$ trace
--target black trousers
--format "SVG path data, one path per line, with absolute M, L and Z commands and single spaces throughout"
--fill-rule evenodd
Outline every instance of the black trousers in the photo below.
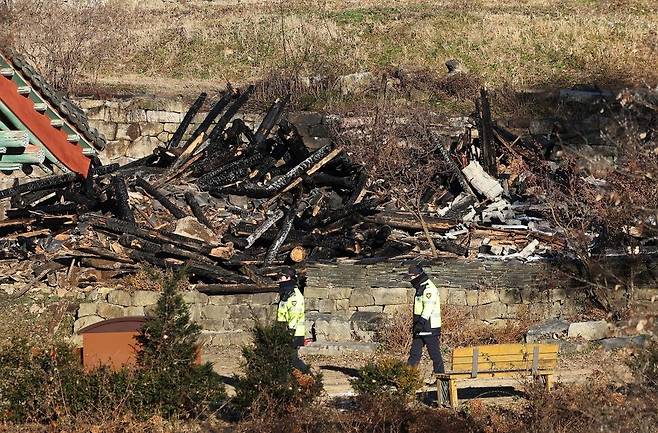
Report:
M 416 336 L 413 339 L 411 348 L 408 360 L 408 364 L 412 366 L 417 366 L 420 362 L 422 355 L 423 346 L 427 346 L 428 351 L 433 363 L 433 373 L 444 373 L 445 371 L 444 365 L 440 349 L 440 331 L 438 335 Z

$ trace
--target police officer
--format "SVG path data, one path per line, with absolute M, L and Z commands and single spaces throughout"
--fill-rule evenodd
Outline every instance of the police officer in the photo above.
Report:
M 288 328 L 294 336 L 294 346 L 299 347 L 304 345 L 305 331 L 305 309 L 304 298 L 297 284 L 297 273 L 292 269 L 282 275 L 279 280 L 279 293 L 280 297 L 277 314 L 277 321 L 281 322 L 285 322 Z
M 410 282 L 416 291 L 415 296 L 413 314 L 413 337 L 412 344 L 408 360 L 408 364 L 412 366 L 417 366 L 421 360 L 423 346 L 427 346 L 428 351 L 433 363 L 433 369 L 434 373 L 445 373 L 444 366 L 440 349 L 441 315 L 439 292 L 437 288 L 432 282 L 422 268 L 417 265 L 412 265 L 409 269 Z

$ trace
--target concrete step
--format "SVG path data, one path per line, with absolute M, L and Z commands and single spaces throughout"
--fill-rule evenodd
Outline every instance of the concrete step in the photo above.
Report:
M 305 356 L 311 355 L 336 356 L 359 353 L 364 354 L 371 354 L 376 352 L 379 347 L 379 343 L 371 343 L 347 341 L 341 342 L 318 342 L 316 341 L 299 349 L 300 355 Z

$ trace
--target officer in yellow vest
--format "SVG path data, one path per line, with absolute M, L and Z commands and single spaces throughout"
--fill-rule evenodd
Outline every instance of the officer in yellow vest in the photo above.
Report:
M 413 318 L 413 336 L 412 345 L 407 363 L 412 366 L 417 366 L 421 360 L 423 346 L 427 346 L 428 351 L 433 363 L 433 369 L 434 373 L 445 373 L 444 366 L 440 349 L 441 315 L 440 299 L 438 289 L 429 278 L 422 268 L 417 265 L 412 265 L 409 269 L 410 282 L 416 291 L 414 303 Z
M 304 298 L 297 284 L 297 274 L 292 268 L 288 272 L 283 274 L 279 280 L 279 292 L 280 298 L 277 313 L 277 321 L 286 323 L 288 328 L 294 336 L 294 346 L 299 347 L 304 345 L 305 331 L 305 309 Z

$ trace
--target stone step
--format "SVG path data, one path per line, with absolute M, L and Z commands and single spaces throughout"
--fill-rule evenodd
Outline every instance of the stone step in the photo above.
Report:
M 375 353 L 379 347 L 379 343 L 371 343 L 347 341 L 341 342 L 314 342 L 299 349 L 299 354 L 305 356 L 311 355 L 338 356 L 358 353 L 367 354 Z

